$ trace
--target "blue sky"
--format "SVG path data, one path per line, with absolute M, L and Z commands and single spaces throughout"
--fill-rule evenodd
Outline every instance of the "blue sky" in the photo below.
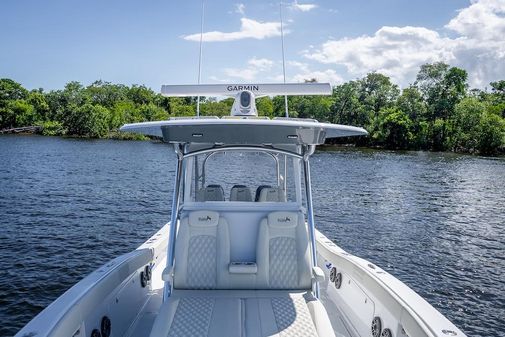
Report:
M 288 81 L 300 81 L 312 77 L 335 84 L 360 77 L 370 71 L 380 71 L 392 77 L 394 81 L 403 86 L 413 82 L 420 65 L 427 62 L 443 61 L 468 69 L 471 86 L 483 88 L 492 80 L 505 79 L 505 0 L 386 0 L 328 1 L 285 2 L 283 6 Z M 58 89 L 73 79 L 88 84 L 98 79 L 125 84 L 144 84 L 158 90 L 162 84 L 196 83 L 197 77 L 199 39 L 200 23 L 201 1 L 149 1 L 111 0 L 66 1 L 4 0 L 0 2 L 0 77 L 11 78 L 30 88 Z M 282 78 L 279 20 L 279 2 L 265 1 L 206 1 L 205 12 L 202 83 L 237 82 L 279 82 Z

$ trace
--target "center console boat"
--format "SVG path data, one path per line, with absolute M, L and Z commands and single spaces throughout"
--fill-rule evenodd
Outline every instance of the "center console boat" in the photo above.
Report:
M 255 98 L 262 95 L 299 95 L 331 94 L 330 84 L 303 84 L 164 86 L 161 92 L 169 96 L 228 95 L 236 97 L 230 116 L 175 118 L 165 121 L 130 124 L 121 127 L 124 131 L 159 137 L 176 151 L 175 180 L 170 222 L 136 250 L 112 260 L 76 284 L 37 316 L 18 333 L 17 337 L 40 336 L 100 337 L 138 336 L 142 337 L 203 336 L 224 337 L 297 336 L 428 337 L 465 336 L 461 331 L 416 293 L 389 273 L 374 264 L 344 251 L 315 228 L 309 161 L 317 146 L 330 138 L 360 136 L 368 134 L 363 128 L 324 123 L 306 119 L 257 117 Z

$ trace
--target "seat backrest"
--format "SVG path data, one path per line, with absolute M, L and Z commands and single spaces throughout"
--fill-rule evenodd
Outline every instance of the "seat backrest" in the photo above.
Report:
M 225 219 L 221 218 L 217 212 L 205 210 L 190 212 L 187 217 L 181 219 L 175 243 L 175 255 L 174 288 L 179 289 L 216 289 L 220 283 L 222 277 L 227 273 L 230 260 L 230 254 L 228 224 Z
M 205 201 L 223 201 L 225 200 L 224 195 L 224 191 L 221 185 L 208 185 L 208 186 L 199 190 L 196 196 L 196 201 L 202 202 Z
M 255 200 L 256 202 L 259 201 L 259 197 L 261 193 L 262 190 L 266 188 L 270 188 L 273 186 L 267 185 L 260 185 L 256 190 L 255 196 Z
M 257 289 L 311 289 L 311 267 L 309 243 L 307 229 L 302 213 L 290 212 L 272 212 L 261 222 L 259 232 L 257 251 L 257 264 L 258 270 L 256 284 Z
M 230 201 L 248 201 L 246 202 L 252 201 L 252 198 L 250 189 L 244 185 L 235 185 L 231 188 L 230 193 Z
M 265 187 L 260 190 L 258 197 L 256 201 L 261 202 L 285 202 L 284 193 L 282 193 L 282 190 L 276 187 Z

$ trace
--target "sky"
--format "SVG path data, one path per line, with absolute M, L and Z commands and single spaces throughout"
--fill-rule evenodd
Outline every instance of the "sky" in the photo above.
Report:
M 362 77 L 373 70 L 391 77 L 394 82 L 405 88 L 414 81 L 421 64 L 442 61 L 468 70 L 470 86 L 483 89 L 489 86 L 489 82 L 505 79 L 505 0 L 310 0 L 282 2 L 287 82 L 301 82 L 311 78 L 336 84 Z M 61 89 L 68 81 L 78 81 L 87 85 L 99 79 L 116 83 L 146 85 L 158 91 L 162 84 L 197 84 L 202 1 L 198 0 L 176 1 L 91 0 L 83 1 L 61 0 L 1 0 L 0 5 L 0 77 L 13 79 L 28 88 Z M 241 83 L 283 82 L 282 67 L 280 8 L 279 2 L 266 0 L 244 1 L 206 0 L 205 7 L 202 71 L 201 83 Z

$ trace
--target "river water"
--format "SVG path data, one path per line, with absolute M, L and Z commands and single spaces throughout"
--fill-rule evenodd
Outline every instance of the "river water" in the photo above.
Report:
M 312 176 L 317 227 L 344 249 L 378 264 L 414 289 L 470 336 L 503 336 L 505 319 L 505 158 L 488 158 L 424 152 L 398 152 L 341 149 L 317 152 L 312 159 Z M 171 148 L 163 144 L 147 142 L 69 139 L 33 136 L 0 136 L 0 285 L 0 336 L 11 336 L 53 300 L 86 275 L 112 258 L 135 249 L 168 220 L 175 163 Z

